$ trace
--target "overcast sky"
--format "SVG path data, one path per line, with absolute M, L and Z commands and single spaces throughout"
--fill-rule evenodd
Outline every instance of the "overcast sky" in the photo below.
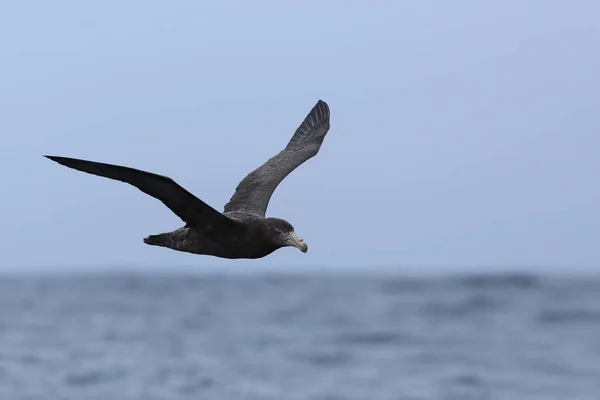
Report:
M 490 2 L 468 1 L 359 2 L 355 1 L 252 2 L 242 1 L 94 1 L 6 1 L 0 7 L 0 175 L 3 187 L 0 214 L 0 267 L 2 271 L 136 265 L 252 268 L 256 266 L 433 266 L 462 267 L 531 266 L 600 268 L 600 17 L 600 2 L 543 0 Z M 159 202 L 130 186 L 68 169 L 43 158 L 42 154 L 68 156 L 131 166 L 169 176 L 220 211 L 243 176 L 282 149 L 318 98 L 329 102 L 332 126 L 318 156 L 301 166 L 277 188 L 267 214 L 289 220 L 310 247 L 306 255 L 293 248 L 282 249 L 261 261 L 227 260 L 193 255 L 145 245 L 141 238 L 181 227 L 181 220 Z

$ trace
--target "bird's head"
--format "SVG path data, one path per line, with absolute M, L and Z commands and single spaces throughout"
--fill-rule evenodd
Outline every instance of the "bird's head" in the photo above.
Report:
M 307 243 L 304 243 L 303 239 L 297 236 L 292 225 L 288 222 L 282 219 L 276 218 L 267 218 L 267 224 L 268 228 L 274 235 L 278 244 L 282 246 L 292 246 L 297 248 L 304 253 L 306 253 L 308 249 Z

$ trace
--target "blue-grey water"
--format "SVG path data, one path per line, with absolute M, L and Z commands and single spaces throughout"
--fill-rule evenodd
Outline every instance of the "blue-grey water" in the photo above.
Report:
M 236 275 L 193 276 L 134 275 L 58 278 L 5 278 L 0 281 L 0 400 L 168 399 L 325 400 L 525 399 L 600 400 L 600 280 L 588 277 L 568 278 L 515 275 L 414 278 L 386 276 L 293 276 L 261 274 L 252 276 Z

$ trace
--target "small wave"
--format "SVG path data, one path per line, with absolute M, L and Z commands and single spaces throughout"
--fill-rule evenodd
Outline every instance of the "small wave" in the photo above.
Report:
M 197 393 L 203 391 L 208 388 L 214 387 L 217 382 L 214 378 L 210 377 L 201 377 L 198 379 L 194 379 L 194 381 L 183 384 L 178 390 L 178 392 L 184 395 L 188 395 Z
M 20 357 L 20 361 L 22 365 L 30 366 L 34 365 L 38 365 L 41 363 L 42 359 L 36 354 L 25 354 Z
M 421 292 L 427 289 L 431 285 L 433 284 L 433 281 L 428 281 L 424 279 L 408 278 L 403 278 L 401 279 L 397 279 L 387 280 L 383 282 L 381 287 L 384 292 L 393 294 L 402 293 L 410 293 Z
M 369 332 L 347 332 L 337 335 L 334 342 L 338 343 L 356 345 L 371 345 L 378 346 L 376 345 L 403 344 L 409 342 L 414 342 L 414 338 L 408 335 L 399 332 L 389 331 L 373 331 Z
M 94 385 L 112 381 L 120 379 L 125 376 L 125 371 L 117 370 L 110 370 L 112 371 L 100 370 L 96 370 L 85 372 L 68 374 L 65 379 L 66 383 L 70 386 L 78 387 L 82 387 Z
M 549 309 L 541 312 L 539 316 L 539 321 L 546 323 L 564 323 L 589 322 L 600 323 L 600 311 L 596 310 L 576 309 Z
M 480 386 L 483 384 L 483 380 L 481 376 L 473 374 L 464 374 L 462 375 L 457 376 L 453 379 L 455 383 L 456 384 L 461 386 L 470 387 L 475 387 Z
M 292 322 L 301 317 L 307 314 L 310 310 L 309 304 L 296 304 L 291 306 L 274 309 L 269 316 L 272 321 L 278 323 L 288 323 Z
M 335 351 L 331 352 L 316 352 L 304 354 L 297 354 L 295 357 L 310 364 L 318 366 L 337 366 L 349 364 L 352 362 L 353 359 L 350 353 L 339 351 Z
M 528 274 L 484 274 L 480 275 L 472 275 L 461 278 L 460 281 L 464 286 L 471 288 L 508 288 L 531 289 L 541 286 L 541 281 L 537 276 Z
M 456 317 L 469 316 L 481 312 L 488 312 L 500 308 L 500 303 L 494 299 L 485 295 L 480 294 L 476 295 L 473 295 L 462 301 L 453 303 L 436 301 L 437 302 L 431 302 L 424 305 L 422 311 L 426 314 L 437 316 L 443 316 Z

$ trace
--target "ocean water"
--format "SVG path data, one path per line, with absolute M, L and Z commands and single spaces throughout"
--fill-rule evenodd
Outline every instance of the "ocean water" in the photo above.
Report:
M 0 282 L 0 400 L 169 399 L 260 400 L 336 400 L 523 399 L 600 400 L 600 279 L 511 275 L 420 278 L 378 275 L 227 275 L 127 275 L 76 277 L 3 278 Z

